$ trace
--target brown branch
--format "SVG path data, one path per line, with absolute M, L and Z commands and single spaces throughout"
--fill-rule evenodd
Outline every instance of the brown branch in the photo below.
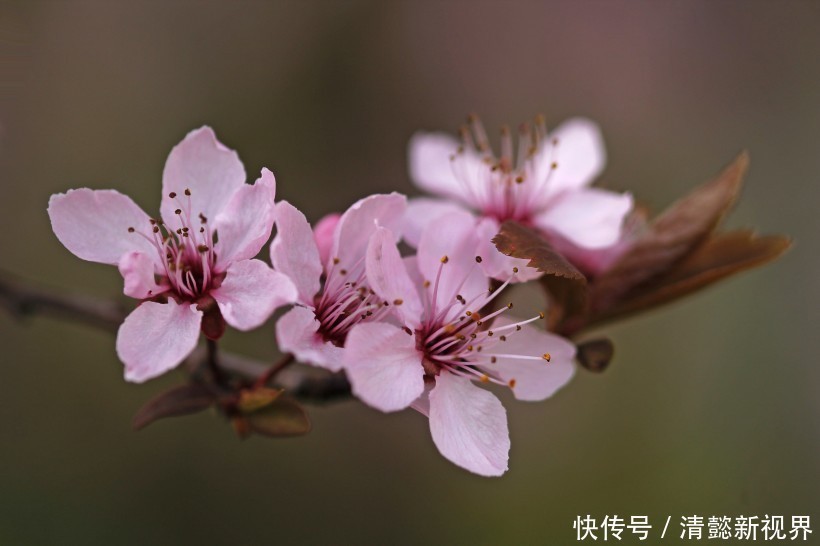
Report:
M 4 307 L 11 315 L 20 318 L 36 315 L 44 315 L 66 320 L 78 321 L 103 330 L 116 331 L 127 314 L 122 306 L 113 302 L 84 296 L 60 294 L 53 290 L 42 289 L 5 272 L 0 272 L 0 306 Z
M 38 287 L 13 275 L 0 271 L 0 306 L 8 311 L 12 316 L 20 318 L 39 315 L 49 316 L 63 320 L 77 321 L 112 333 L 117 331 L 128 311 L 118 303 L 76 294 L 62 294 L 53 289 Z M 292 395 L 302 399 L 319 402 L 350 396 L 350 386 L 344 374 L 303 366 L 286 368 L 282 364 L 275 372 L 275 385 L 285 389 Z M 243 356 L 220 351 L 217 364 L 224 371 L 253 382 L 271 371 L 271 367 L 263 362 Z M 211 357 L 205 347 L 199 347 L 186 361 L 187 370 L 197 370 L 210 361 Z

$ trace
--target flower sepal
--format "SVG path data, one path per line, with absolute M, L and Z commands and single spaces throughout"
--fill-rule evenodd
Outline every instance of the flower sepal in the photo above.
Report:
M 212 296 L 206 296 L 197 301 L 197 309 L 203 312 L 201 327 L 201 331 L 206 338 L 213 341 L 217 341 L 223 336 L 227 326 L 226 322 L 216 301 Z

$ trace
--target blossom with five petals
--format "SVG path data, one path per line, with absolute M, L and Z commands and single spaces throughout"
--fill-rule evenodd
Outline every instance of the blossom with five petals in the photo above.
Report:
M 354 394 L 368 404 L 387 413 L 411 406 L 429 417 L 432 439 L 442 454 L 457 465 L 483 476 L 498 476 L 506 471 L 510 444 L 505 409 L 492 393 L 473 385 L 473 381 L 509 386 L 517 399 L 543 401 L 573 377 L 574 344 L 528 324 L 543 318 L 543 314 L 519 322 L 504 317 L 512 303 L 495 311 L 482 312 L 520 272 L 511 269 L 503 285 L 489 292 L 489 279 L 480 266 L 484 259 L 474 254 L 477 243 L 474 220 L 467 212 L 453 212 L 430 223 L 420 238 L 415 258 L 401 258 L 392 232 L 381 227 L 371 238 L 366 257 L 366 270 L 371 289 L 396 312 L 391 318 L 355 325 L 348 334 L 344 354 L 344 363 Z
M 541 119 L 532 126 L 522 125 L 519 135 L 517 158 L 513 158 L 513 140 L 508 128 L 503 130 L 500 158 L 493 154 L 481 123 L 473 115 L 470 128 L 462 129 L 462 142 L 448 135 L 439 133 L 418 133 L 411 140 L 409 146 L 409 167 L 412 180 L 422 189 L 446 199 L 419 198 L 410 201 L 404 237 L 413 245 L 427 222 L 463 207 L 478 213 L 477 226 L 487 244 L 504 220 L 512 220 L 537 229 L 560 251 L 585 272 L 594 275 L 610 264 L 625 247 L 621 238 L 624 221 L 633 206 L 631 194 L 621 194 L 589 186 L 604 168 L 605 150 L 599 128 L 591 121 L 579 118 L 568 120 L 549 135 Z M 489 276 L 500 278 L 509 267 L 521 264 L 513 259 L 496 259 L 484 265 Z M 522 271 L 521 281 L 534 278 L 538 273 Z
M 314 232 L 303 214 L 290 203 L 283 201 L 277 204 L 277 233 L 270 247 L 271 259 L 275 269 L 291 278 L 298 290 L 297 305 L 277 321 L 276 328 L 277 341 L 281 350 L 292 353 L 301 361 L 321 366 L 334 371 L 341 370 L 343 347 L 348 332 L 356 323 L 377 320 L 389 312 L 385 302 L 369 289 L 365 275 L 365 255 L 369 239 L 380 226 L 398 231 L 406 206 L 406 197 L 394 192 L 388 195 L 373 195 L 356 202 L 341 216 L 331 215 L 320 222 Z
M 66 249 L 85 260 L 118 266 L 124 280 L 124 294 L 142 301 L 118 329 L 116 351 L 125 365 L 125 380 L 142 383 L 175 367 L 195 348 L 201 330 L 211 337 L 219 337 L 225 322 L 242 331 L 259 327 L 278 307 L 295 301 L 297 289 L 286 276 L 271 269 L 265 262 L 253 258 L 269 239 L 274 221 L 275 176 L 265 168 L 254 185 L 245 184 L 246 173 L 237 153 L 221 144 L 208 126 L 193 130 L 172 150 L 165 165 L 162 182 L 161 218 L 151 218 L 128 197 L 114 190 L 77 189 L 51 196 L 48 211 L 54 232 Z

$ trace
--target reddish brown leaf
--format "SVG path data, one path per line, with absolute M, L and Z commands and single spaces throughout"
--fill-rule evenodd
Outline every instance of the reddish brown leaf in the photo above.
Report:
M 591 299 L 596 310 L 600 311 L 612 305 L 632 288 L 665 271 L 697 246 L 714 231 L 738 197 L 749 162 L 748 156 L 744 151 L 713 180 L 697 188 L 687 196 L 676 202 L 651 222 L 647 230 L 635 243 L 632 248 L 607 271 L 599 277 L 591 287 Z
M 159 419 L 196 413 L 211 407 L 216 401 L 216 397 L 207 387 L 197 384 L 188 384 L 175 387 L 160 394 L 146 403 L 138 410 L 133 419 L 132 426 L 135 430 L 139 430 Z
M 578 344 L 576 357 L 580 364 L 588 370 L 595 372 L 602 372 L 608 367 L 614 355 L 614 345 L 610 339 L 606 338 L 599 338 L 586 341 Z
M 541 279 L 553 299 L 552 313 L 558 310 L 560 314 L 573 313 L 585 307 L 587 279 L 579 270 L 551 247 L 547 241 L 536 232 L 513 221 L 507 221 L 502 224 L 499 232 L 492 241 L 500 252 L 511 257 L 529 260 L 528 265 L 546 274 Z
M 596 317 L 592 322 L 597 322 L 623 316 L 667 303 L 696 291 L 734 274 L 768 263 L 776 259 L 789 249 L 791 245 L 790 239 L 780 236 L 759 236 L 748 230 L 742 230 L 712 236 L 705 242 L 667 272 L 634 290 L 616 306 Z
M 280 437 L 297 436 L 307 434 L 311 428 L 311 424 L 305 411 L 300 405 L 290 398 L 280 397 L 271 404 L 257 411 L 243 415 L 250 429 L 254 433 L 270 437 Z

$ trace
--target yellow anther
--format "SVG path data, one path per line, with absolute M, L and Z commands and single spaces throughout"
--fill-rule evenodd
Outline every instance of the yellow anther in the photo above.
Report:
M 489 381 L 489 376 L 485 374 L 480 377 L 480 381 L 483 383 L 488 383 Z
M 445 255 L 446 256 L 442 256 L 442 257 L 440 260 L 442 264 L 444 264 L 448 263 L 449 259 L 449 257 Z
M 542 356 L 542 358 L 548 362 L 550 362 L 551 361 L 551 357 L 550 353 L 544 353 Z
M 510 379 L 508 383 L 509 387 L 511 388 L 515 388 L 516 382 L 516 380 L 514 379 Z

